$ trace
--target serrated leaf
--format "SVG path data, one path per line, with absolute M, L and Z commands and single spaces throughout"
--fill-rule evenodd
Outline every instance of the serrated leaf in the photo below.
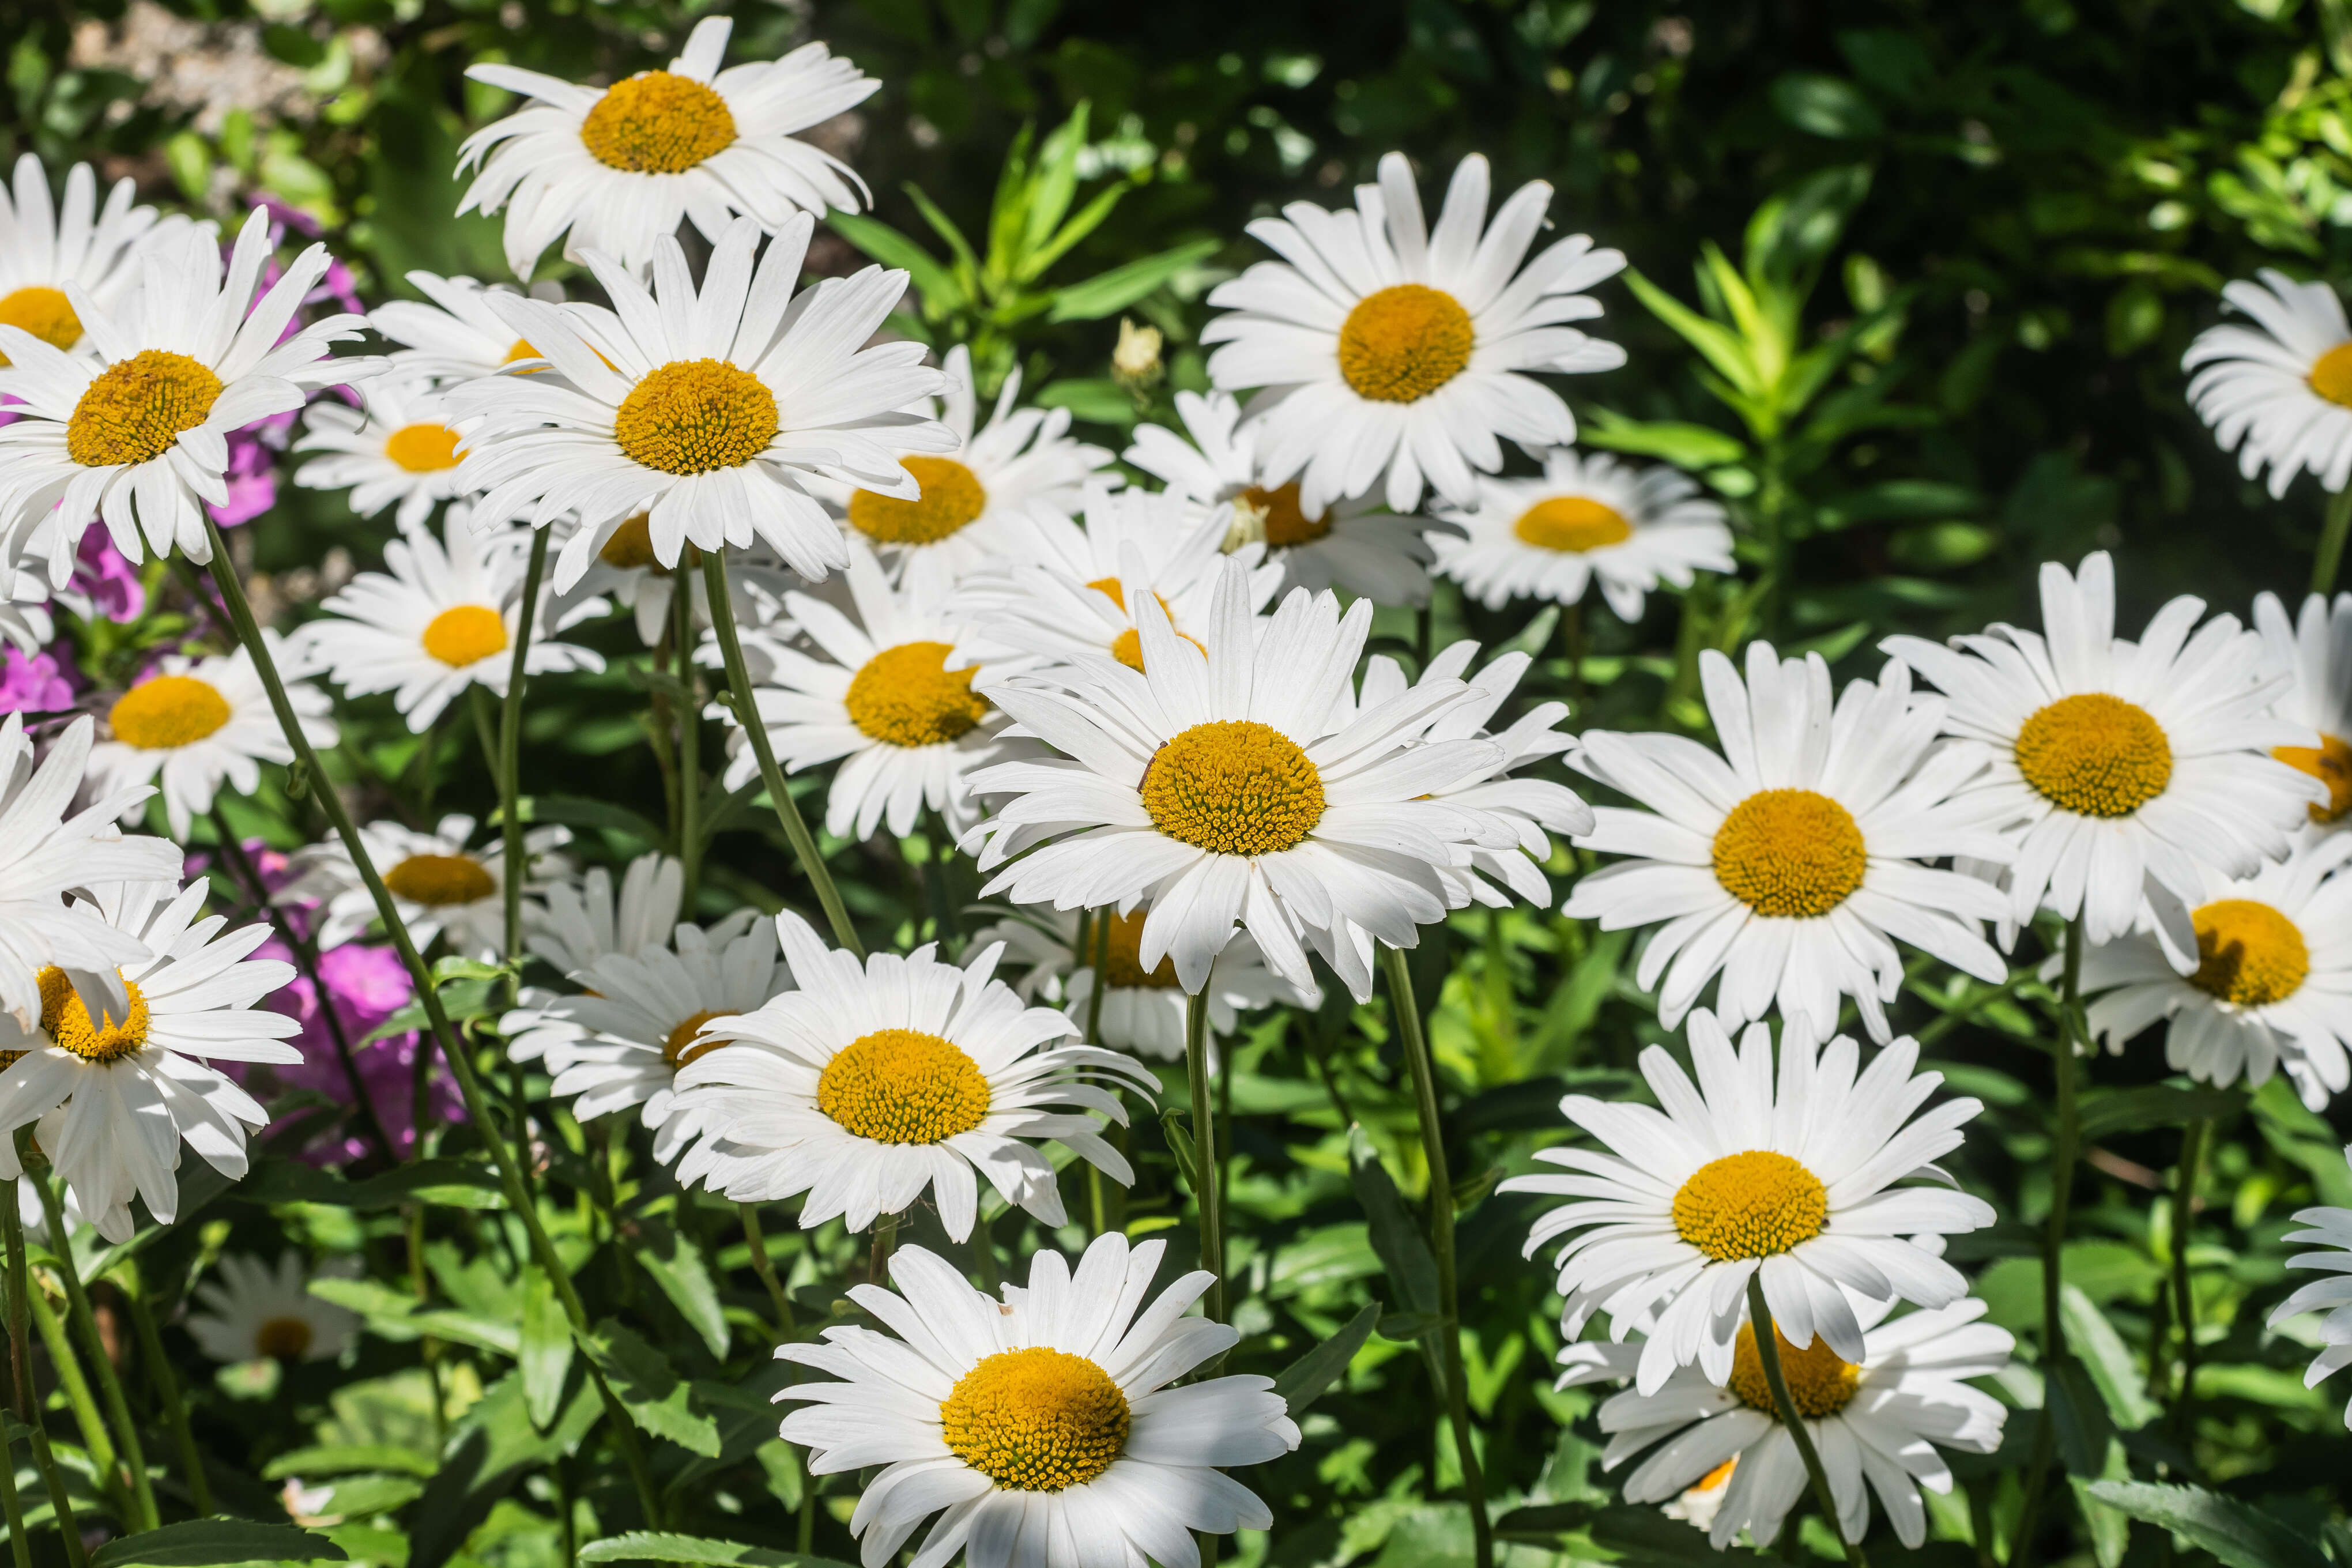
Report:
M 699 1250 L 670 1226 L 656 1220 L 635 1221 L 634 1244 L 627 1249 L 665 1294 L 717 1359 L 725 1359 L 731 1338 L 710 1272 Z
M 2098 1481 L 2084 1489 L 2100 1501 L 2138 1520 L 2182 1535 L 2231 1568 L 2326 1568 L 2327 1561 L 2321 1552 L 2287 1525 L 2239 1501 L 2195 1487 L 2126 1481 Z
M 1285 1400 L 1294 1420 L 1343 1376 L 1351 1359 L 1366 1341 L 1379 1318 L 1382 1304 L 1373 1300 L 1330 1338 L 1322 1342 L 1288 1365 L 1276 1379 L 1274 1392 Z
M 579 1550 L 578 1560 L 583 1563 L 623 1562 L 656 1562 L 715 1565 L 721 1568 L 847 1568 L 836 1560 L 774 1550 L 720 1540 L 666 1532 L 633 1531 L 586 1544 Z
M 348 1561 L 348 1553 L 326 1537 L 294 1525 L 218 1518 L 185 1521 L 110 1541 L 90 1555 L 91 1568 L 207 1568 L 211 1565 L 272 1561 Z
M 648 1433 L 706 1457 L 717 1456 L 721 1447 L 716 1423 L 709 1415 L 694 1409 L 688 1384 L 680 1379 L 657 1350 L 616 1319 L 605 1318 L 586 1336 L 582 1343 L 636 1425 Z

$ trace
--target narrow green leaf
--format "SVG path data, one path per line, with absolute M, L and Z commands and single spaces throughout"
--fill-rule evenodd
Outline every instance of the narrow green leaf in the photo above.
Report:
M 1419 1226 L 1360 1126 L 1349 1130 L 1349 1155 L 1352 1184 L 1368 1221 L 1371 1244 L 1398 1290 L 1402 1307 L 1412 1313 L 1437 1314 L 1440 1305 L 1436 1264 Z
M 626 1562 L 654 1562 L 713 1565 L 717 1568 L 847 1568 L 838 1561 L 725 1541 L 667 1532 L 634 1531 L 583 1545 L 577 1556 L 582 1563 Z
M 2066 1357 L 2045 1374 L 2043 1418 L 2053 1422 L 2058 1454 L 2069 1474 L 2094 1477 L 2102 1471 L 2114 1429 L 2097 1388 L 2080 1362 Z
M 2326 1568 L 2327 1561 L 2316 1546 L 2284 1523 L 2242 1503 L 2193 1486 L 2104 1480 L 2087 1486 L 2090 1495 L 2136 1519 L 2181 1535 L 2231 1568 Z
M 1295 1361 L 1276 1378 L 1275 1392 L 1286 1402 L 1291 1417 L 1297 1418 L 1344 1374 L 1350 1360 L 1370 1334 L 1382 1308 L 1377 1300 L 1367 1305 L 1332 1337 L 1322 1342 Z
M 951 271 L 910 238 L 879 219 L 837 211 L 827 215 L 826 224 L 866 256 L 885 266 L 908 271 L 926 310 L 940 314 L 962 308 L 971 303 Z
M 317 1478 L 353 1472 L 394 1470 L 419 1477 L 430 1477 L 438 1466 L 434 1457 L 415 1449 L 391 1445 L 325 1445 L 289 1451 L 269 1461 L 261 1472 L 264 1479 L 278 1480 L 296 1476 Z
M 922 216 L 950 246 L 963 277 L 971 280 L 962 289 L 968 298 L 975 291 L 980 271 L 980 264 L 967 239 L 954 224 L 919 187 L 908 183 L 903 188 Z
M 606 1317 L 585 1337 L 583 1347 L 601 1370 L 634 1421 L 647 1433 L 706 1457 L 718 1455 L 721 1447 L 716 1423 L 709 1415 L 693 1408 L 688 1385 L 677 1376 L 658 1351 L 617 1320 Z
M 290 1524 L 260 1522 L 240 1519 L 213 1518 L 186 1521 L 111 1540 L 90 1555 L 90 1568 L 207 1568 L 211 1565 L 272 1561 L 348 1561 L 348 1552 L 324 1536 Z
M 527 1279 L 520 1321 L 518 1362 L 527 1411 L 534 1426 L 543 1431 L 558 1415 L 575 1349 L 569 1324 L 551 1283 L 540 1269 L 532 1269 Z
M 1727 326 L 1699 315 L 1630 266 L 1622 276 L 1637 298 L 1654 315 L 1700 352 L 1738 394 L 1749 398 L 1760 398 L 1766 389 L 1740 339 Z
M 1580 429 L 1580 441 L 1587 446 L 1662 458 L 1682 468 L 1697 470 L 1748 461 L 1748 447 L 1735 437 L 1707 426 L 1684 422 L 1635 420 L 1606 408 L 1587 409 L 1591 420 Z
M 1048 320 L 1055 322 L 1102 319 L 1140 300 L 1183 269 L 1198 263 L 1218 248 L 1219 241 L 1204 237 L 1124 264 L 1085 281 L 1056 290 Z
M 1099 226 L 1134 186 L 1121 180 L 1096 195 L 1063 228 L 1043 246 L 1025 258 L 1017 276 L 1024 283 L 1039 277 L 1064 255 Z
M 2085 1096 L 2081 1110 L 2080 1135 L 2085 1142 L 2160 1127 L 2182 1126 L 2192 1121 L 2229 1116 L 2244 1108 L 2245 1097 L 2233 1089 L 2152 1085 Z
M 2088 1296 L 2075 1285 L 2062 1285 L 2061 1321 L 2068 1347 L 2085 1369 L 2116 1424 L 2127 1430 L 2144 1426 L 2162 1412 L 2146 1393 L 2144 1377 L 2121 1336 Z
M 725 1359 L 731 1336 L 710 1273 L 701 1252 L 674 1228 L 659 1221 L 638 1221 L 635 1244 L 628 1249 L 705 1343 L 714 1357 Z
M 1078 159 L 1087 142 L 1091 103 L 1083 100 L 1076 104 L 1070 117 L 1048 136 L 1041 150 L 1035 179 L 1029 189 L 1024 226 L 1021 238 L 1024 263 L 1041 249 L 1068 211 L 1076 190 Z M 1015 272 L 1015 276 L 1034 277 L 1034 272 Z

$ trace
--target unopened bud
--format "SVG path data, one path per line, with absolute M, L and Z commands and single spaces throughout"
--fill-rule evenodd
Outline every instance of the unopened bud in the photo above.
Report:
M 1113 376 L 1124 384 L 1141 385 L 1156 381 L 1161 373 L 1162 333 L 1151 325 L 1139 326 L 1130 320 L 1121 318 L 1118 339 L 1111 358 Z

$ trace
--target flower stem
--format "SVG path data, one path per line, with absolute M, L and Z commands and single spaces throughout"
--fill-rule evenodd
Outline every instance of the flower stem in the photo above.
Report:
M 200 1517 L 215 1512 L 211 1487 L 188 1419 L 177 1376 L 164 1350 L 152 1310 L 147 1303 L 135 1263 L 127 1261 L 118 1267 L 119 1280 L 147 1368 L 179 1455 L 191 1498 Z
M 873 1230 L 868 1271 L 868 1282 L 877 1284 L 887 1283 L 888 1263 L 895 1247 L 896 1237 L 901 1216 L 897 1213 L 877 1215 Z
M 16 1179 L 0 1181 L 0 1241 L 5 1250 L 6 1312 L 14 1417 L 27 1429 L 29 1446 L 47 1489 L 70 1568 L 87 1568 L 79 1527 L 37 1405 L 30 1360 L 30 1288 Z M 0 1466 L 9 1470 L 12 1488 L 14 1470 L 13 1445 L 0 1443 Z M 12 1540 L 22 1543 L 25 1535 L 15 1519 L 11 1519 Z M 23 1144 L 29 1140 L 29 1128 L 18 1136 L 20 1168 Z
M 0 1441 L 0 1513 L 5 1515 L 16 1568 L 31 1568 L 30 1544 L 16 1482 L 16 1464 L 12 1442 Z
M 688 580 L 674 581 L 673 603 L 676 613 L 676 629 L 673 639 L 674 675 L 686 692 L 677 717 L 678 818 L 677 841 L 683 871 L 679 919 L 692 922 L 698 919 L 700 868 L 702 856 L 698 751 L 702 713 L 693 653 L 691 596 Z
M 769 1254 L 756 1205 L 739 1202 L 739 1215 L 754 1269 L 767 1291 L 776 1313 L 779 1340 L 790 1338 L 795 1327 L 795 1319 L 788 1298 L 782 1287 Z
M 2196 1189 L 2210 1121 L 2202 1118 L 2192 1121 L 2184 1131 L 2173 1201 L 2171 1278 L 2174 1310 L 2180 1333 L 2179 1369 L 2168 1422 L 2176 1442 L 2185 1449 L 2192 1447 L 2194 1434 L 2193 1399 L 2198 1351 L 2196 1321 L 2189 1260 Z
M 1866 1560 L 1859 1542 L 1846 1540 L 1832 1488 L 1809 1429 L 1796 1408 L 1789 1390 L 1779 1350 L 1779 1337 L 1765 1298 L 1759 1273 L 1751 1273 L 1747 1286 L 1751 1326 L 1761 1365 L 1780 1417 L 1797 1449 L 1827 1528 L 1839 1541 L 1847 1562 L 1855 1568 L 1866 1568 Z
M 106 1504 L 122 1521 L 132 1518 L 131 1504 L 124 1489 L 116 1448 L 99 1413 L 97 1403 L 64 1323 L 58 1317 L 41 1289 L 35 1287 L 31 1298 L 32 1320 L 49 1352 L 60 1388 L 71 1411 Z
M 865 953 L 839 891 L 811 832 L 788 791 L 760 711 L 732 612 L 724 551 L 705 552 L 702 562 L 714 632 L 722 654 L 738 721 L 745 731 L 765 788 L 803 871 L 812 884 L 839 947 L 862 959 Z
M 31 1175 L 47 1222 L 56 1271 L 64 1288 L 69 1314 L 82 1340 L 95 1382 L 115 1435 L 122 1464 L 128 1470 L 138 1529 L 156 1529 L 161 1523 L 137 1427 L 72 1257 L 69 1232 L 51 1173 Z
M 2347 488 L 2329 496 L 2322 533 L 2315 554 L 2311 584 L 2311 592 L 2326 595 L 2334 592 L 2348 529 L 2352 529 L 2352 484 L 2347 484 Z
M 507 689 L 502 699 L 499 733 L 498 772 L 503 846 L 504 953 L 509 965 L 518 964 L 521 952 L 521 895 L 529 871 L 519 805 L 520 746 L 527 662 L 549 547 L 549 530 L 533 530 Z M 508 976 L 509 1005 L 515 1005 L 520 984 L 519 971 Z
M 2066 1356 L 2062 1316 L 2063 1258 L 2079 1136 L 2076 1089 L 2076 1030 L 2083 941 L 2080 919 L 2067 922 L 2064 939 L 2059 1031 L 2053 1056 L 2055 1088 L 2055 1124 L 2051 1155 L 2050 1202 L 2042 1248 L 2042 1368 L 2044 1384 L 2043 1405 L 2010 1551 L 2011 1568 L 2027 1568 L 2032 1561 L 2034 1531 L 2056 1449 L 2055 1426 L 2052 1405 L 2056 1396 L 2055 1383 Z
M 1200 1266 L 1215 1276 L 1207 1294 L 1205 1310 L 1210 1319 L 1223 1322 L 1227 1315 L 1223 1198 L 1220 1189 L 1207 1058 L 1208 1006 L 1204 991 L 1187 995 L 1186 1053 L 1193 1137 L 1193 1173 L 1200 1229 Z

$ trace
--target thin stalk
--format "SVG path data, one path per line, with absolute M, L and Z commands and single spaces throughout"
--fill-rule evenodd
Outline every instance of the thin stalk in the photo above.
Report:
M 33 1321 L 49 1352 L 58 1382 L 108 1502 L 124 1521 L 132 1518 L 131 1502 L 124 1490 L 117 1449 L 100 1414 L 98 1405 L 66 1327 L 37 1286 L 31 1294 Z
M 1215 1277 L 1208 1290 L 1205 1311 L 1210 1319 L 1223 1322 L 1227 1315 L 1223 1200 L 1219 1184 L 1207 1055 L 1208 1006 L 1204 991 L 1187 994 L 1186 1050 L 1193 1137 L 1193 1165 L 1196 1205 L 1199 1214 L 1201 1266 Z
M 1585 679 L 1586 638 L 1581 598 L 1565 605 L 1561 617 L 1563 649 L 1568 666 L 1571 716 L 1580 731 L 1589 725 L 1589 695 Z
M 1082 910 L 1079 937 L 1083 948 L 1090 953 L 1091 983 L 1087 1010 L 1085 1041 L 1090 1045 L 1100 1045 L 1100 1023 L 1115 908 L 1107 906 L 1090 916 Z M 1097 1235 L 1123 1228 L 1129 1189 L 1103 1180 L 1100 1172 L 1088 1163 L 1090 1189 L 1097 1200 L 1095 1216 Z M 1113 1120 L 1105 1130 L 1109 1142 L 1124 1159 L 1128 1154 L 1128 1124 Z
M 886 1282 L 888 1262 L 895 1247 L 896 1237 L 901 1216 L 896 1213 L 883 1215 L 877 1217 L 873 1230 L 868 1270 L 868 1282 L 879 1284 Z
M 2352 484 L 2347 484 L 2347 488 L 2331 495 L 2328 501 L 2321 536 L 2314 559 L 2311 592 L 2330 595 L 2334 592 L 2348 529 L 2352 529 Z
M 0 1181 L 0 1243 L 5 1244 L 6 1317 L 10 1345 L 12 1394 L 15 1416 L 28 1429 L 28 1443 L 43 1479 L 71 1568 L 87 1568 L 79 1525 L 37 1408 L 30 1361 L 30 1287 L 16 1180 Z M 13 1446 L 0 1444 L 0 1462 L 6 1466 L 13 1485 Z M 31 1131 L 25 1129 L 18 1133 L 19 1165 Z M 23 1542 L 22 1529 L 12 1520 L 12 1537 Z
M 1439 1274 L 1441 1324 L 1439 1330 L 1449 1415 L 1473 1525 L 1475 1560 L 1478 1568 L 1493 1568 L 1494 1549 L 1483 1475 L 1474 1449 L 1462 1353 L 1452 1186 L 1444 1140 L 1434 1074 L 1404 952 L 1383 944 L 1380 952 L 1397 1031 L 1413 1083 L 1420 1130 L 1428 1170 L 1428 1206 L 1432 1245 Z
M 1790 1436 L 1807 1473 L 1823 1522 L 1839 1542 L 1847 1563 L 1854 1568 L 1866 1568 L 1866 1560 L 1859 1542 L 1845 1539 L 1832 1488 L 1807 1425 L 1796 1409 L 1787 1384 L 1779 1349 L 1779 1337 L 1764 1295 L 1760 1274 L 1750 1274 L 1748 1285 L 1751 1328 L 1759 1356 L 1779 1417 Z
M 780 1339 L 790 1338 L 795 1328 L 795 1319 L 788 1298 L 782 1287 L 769 1254 L 756 1205 L 740 1202 L 738 1205 L 742 1228 L 754 1269 L 767 1291 L 775 1310 Z
M 200 1518 L 215 1512 L 211 1487 L 188 1418 L 177 1377 L 161 1341 L 158 1327 L 134 1266 L 127 1263 L 121 1268 L 121 1285 L 141 1348 L 184 1472 L 191 1499 Z
M 30 1542 L 16 1483 L 16 1465 L 12 1442 L 0 1441 L 0 1513 L 4 1513 L 9 1534 L 15 1568 L 31 1568 Z
M 2051 1159 L 2051 1202 L 2042 1248 L 2042 1371 L 2045 1388 L 2042 1410 L 2010 1551 L 2011 1568 L 2028 1568 L 2032 1557 L 2033 1535 L 2056 1448 L 2054 1423 L 2051 1408 L 2056 1378 L 2066 1356 L 2062 1320 L 2063 1258 L 2079 1135 L 2076 1088 L 2076 1034 L 2083 937 L 2080 919 L 2067 922 L 2063 950 L 2060 1025 L 2055 1051 L 2055 1127 Z
M 865 953 L 839 891 L 811 832 L 790 795 L 757 706 L 754 689 L 741 648 L 730 597 L 724 550 L 704 552 L 702 563 L 714 632 L 721 651 L 738 721 L 748 737 L 764 787 L 803 871 L 814 888 L 839 947 L 862 959 Z
M 693 653 L 690 578 L 673 578 L 673 605 L 677 626 L 673 639 L 674 674 L 687 692 L 677 717 L 678 818 L 677 826 L 678 848 L 683 870 L 680 919 L 690 921 L 698 919 L 701 858 L 700 794 L 698 747 L 702 714 Z
M 100 1331 L 92 1307 L 71 1255 L 69 1230 L 51 1175 L 29 1173 L 42 1206 L 52 1242 L 51 1252 L 57 1273 L 64 1288 L 69 1313 L 88 1352 L 89 1367 L 115 1434 L 121 1460 L 128 1469 L 138 1529 L 155 1529 L 161 1523 L 136 1424 Z
M 521 896 L 529 872 L 519 806 L 520 747 L 528 656 L 549 547 L 549 530 L 533 529 L 508 683 L 501 703 L 497 759 L 503 847 L 504 952 L 509 964 L 517 963 L 521 954 Z M 510 973 L 508 980 L 509 1005 L 516 1005 L 520 975 Z
M 2193 1399 L 2198 1352 L 2196 1320 L 2188 1258 L 2191 1237 L 2193 1206 L 2204 1147 L 2210 1131 L 2210 1121 L 2201 1118 L 2191 1121 L 2184 1131 L 2173 1203 L 2171 1277 L 2175 1315 L 2179 1321 L 2180 1342 L 2179 1370 L 2168 1422 L 2176 1440 L 2186 1449 L 2193 1443 Z

